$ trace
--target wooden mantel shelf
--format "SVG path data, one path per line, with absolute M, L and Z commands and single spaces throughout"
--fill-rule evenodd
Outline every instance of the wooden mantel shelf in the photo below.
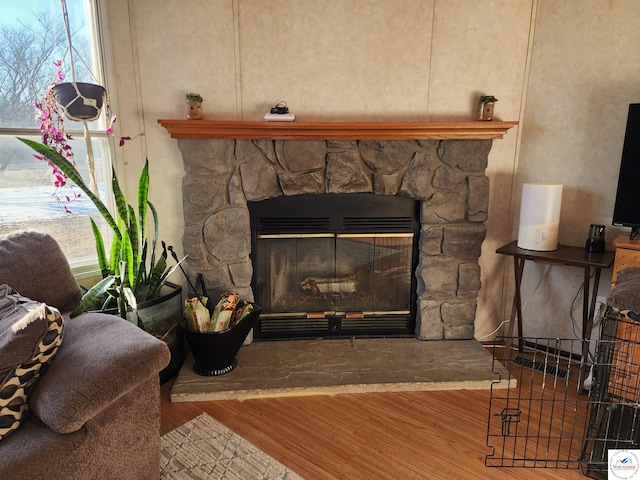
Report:
M 479 122 L 303 122 L 234 121 L 161 119 L 157 122 L 168 131 L 172 138 L 204 139 L 208 138 L 245 139 L 304 140 L 435 140 L 462 140 L 501 139 L 511 127 L 516 126 L 518 122 L 493 121 Z

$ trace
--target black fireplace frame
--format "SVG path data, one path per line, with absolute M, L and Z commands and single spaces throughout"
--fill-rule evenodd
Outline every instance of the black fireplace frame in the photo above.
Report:
M 251 231 L 251 258 L 254 268 L 251 285 L 256 303 L 261 303 L 261 289 L 257 283 L 256 266 L 258 262 L 257 240 L 259 235 L 270 234 L 308 234 L 325 233 L 340 234 L 413 233 L 413 240 L 409 313 L 402 315 L 369 315 L 365 318 L 351 318 L 347 315 L 327 315 L 321 318 L 281 316 L 262 315 L 254 328 L 254 341 L 305 338 L 325 338 L 348 337 L 362 338 L 385 337 L 415 337 L 417 302 L 417 281 L 415 273 L 418 265 L 419 255 L 418 248 L 421 228 L 420 215 L 420 202 L 413 198 L 398 196 L 386 196 L 367 193 L 304 194 L 293 196 L 281 196 L 255 202 L 248 202 Z

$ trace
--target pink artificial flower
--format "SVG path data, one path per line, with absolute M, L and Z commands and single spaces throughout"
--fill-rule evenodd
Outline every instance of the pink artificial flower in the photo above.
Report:
M 60 81 L 64 80 L 64 74 L 61 69 L 62 61 L 63 60 L 57 60 L 53 62 L 54 65 L 57 69 L 56 77 L 58 81 Z
M 115 124 L 117 120 L 117 117 L 114 115 L 112 115 L 108 128 L 106 129 L 106 133 L 110 135 L 114 135 L 113 127 Z

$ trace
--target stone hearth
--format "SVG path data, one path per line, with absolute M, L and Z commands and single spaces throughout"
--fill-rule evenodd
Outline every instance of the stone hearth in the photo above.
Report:
M 202 272 L 211 297 L 215 298 L 226 291 L 237 291 L 243 298 L 252 299 L 251 233 L 247 203 L 283 195 L 369 192 L 381 195 L 399 195 L 421 200 L 421 226 L 418 267 L 416 271 L 418 307 L 416 322 L 416 338 L 428 340 L 473 339 L 477 294 L 480 287 L 480 271 L 478 260 L 484 235 L 488 209 L 489 179 L 484 175 L 492 140 L 296 140 L 190 139 L 180 138 L 179 143 L 186 173 L 183 182 L 185 231 L 183 245 L 191 278 Z
M 332 395 L 348 393 L 411 392 L 419 391 L 477 390 L 515 388 L 517 383 L 500 362 L 493 359 L 491 352 L 475 340 L 425 342 L 410 338 L 386 338 L 382 339 L 338 339 L 256 342 L 242 348 L 238 355 L 238 367 L 228 374 L 215 377 L 205 377 L 193 373 L 193 357 L 189 354 L 171 390 L 171 402 L 185 402 L 315 395 Z M 501 378 L 510 380 L 497 382 Z

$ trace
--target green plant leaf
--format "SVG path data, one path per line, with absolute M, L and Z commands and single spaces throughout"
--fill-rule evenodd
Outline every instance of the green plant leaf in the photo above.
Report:
M 120 275 L 122 283 L 125 286 L 133 287 L 135 283 L 135 275 L 134 268 L 133 251 L 130 238 L 127 231 L 123 232 L 123 237 L 121 247 Z
M 137 284 L 141 284 L 146 285 L 147 283 L 148 277 L 146 269 L 147 247 L 147 240 L 145 239 L 142 245 L 142 249 L 140 259 L 140 268 L 138 269 L 138 273 Z
M 154 269 L 155 259 L 155 253 L 157 246 L 159 238 L 159 224 L 157 210 L 151 202 L 147 202 L 150 210 L 151 210 L 154 222 L 154 236 L 153 241 L 151 247 L 151 251 L 150 270 Z
M 150 272 L 148 282 L 149 290 L 147 294 L 147 300 L 154 298 L 156 294 L 159 290 L 163 283 L 163 275 L 167 267 L 167 251 L 165 246 L 163 243 L 163 251 L 156 264 L 155 264 Z
M 112 166 L 112 188 L 115 201 L 116 209 L 119 217 L 127 223 L 128 211 L 126 199 L 120 187 L 118 179 L 114 168 Z
M 127 287 L 124 287 L 123 289 L 125 297 L 126 297 L 129 305 L 134 312 L 137 312 L 137 300 L 136 296 L 131 288 Z
M 139 316 L 138 312 L 137 303 L 137 299 L 135 294 L 131 288 L 125 287 L 122 289 L 122 293 L 127 304 L 130 308 L 132 312 L 136 315 L 137 321 L 137 325 L 144 330 L 144 326 Z M 126 314 L 125 316 L 122 318 L 126 318 Z
M 137 277 L 139 267 L 140 268 L 144 268 L 144 265 L 140 266 L 140 255 L 139 251 L 140 239 L 139 233 L 138 224 L 136 220 L 135 212 L 131 205 L 128 205 L 128 217 L 129 221 L 128 226 L 128 230 L 129 238 L 131 243 L 132 251 L 133 268 L 135 272 L 135 276 Z
M 123 290 L 123 288 L 118 288 L 117 293 L 117 298 L 118 312 L 120 317 L 126 320 L 127 320 L 127 303 Z
M 145 159 L 145 163 L 140 175 L 138 186 L 137 199 L 139 224 L 140 228 L 140 239 L 146 239 L 146 226 L 147 210 L 148 196 L 150 181 L 148 159 Z
M 104 278 L 99 282 L 88 290 L 82 297 L 81 301 L 71 313 L 70 316 L 74 317 L 89 310 L 98 308 L 103 302 L 105 296 L 116 280 L 115 275 L 111 275 Z
M 117 224 L 109 211 L 102 201 L 97 197 L 85 183 L 78 171 L 67 159 L 51 148 L 41 143 L 27 139 L 18 137 L 19 140 L 29 146 L 39 154 L 45 157 L 58 168 L 74 183 L 79 187 L 92 202 L 116 234 L 118 234 Z
M 112 242 L 110 255 L 110 259 L 109 268 L 111 272 L 115 272 L 120 259 L 121 236 L 120 234 L 114 238 Z
M 95 221 L 91 218 L 90 220 L 94 236 L 97 256 L 98 260 L 99 268 L 101 269 L 102 277 L 103 278 L 107 277 L 111 272 L 106 256 L 102 235 Z

